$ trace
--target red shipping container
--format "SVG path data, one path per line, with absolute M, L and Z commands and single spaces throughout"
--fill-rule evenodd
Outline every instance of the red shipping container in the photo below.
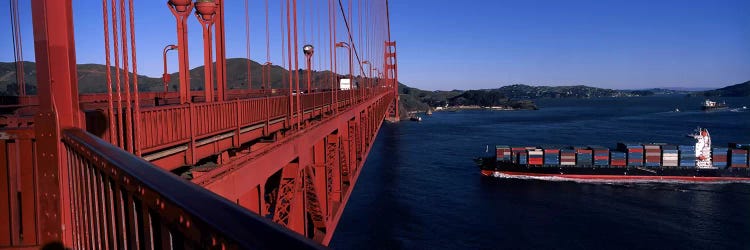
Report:
M 630 153 L 642 153 L 644 152 L 642 148 L 630 148 L 626 150 Z
M 528 162 L 529 165 L 541 165 L 543 164 L 543 160 L 541 159 L 529 159 Z
M 578 149 L 577 148 L 576 153 L 581 154 L 592 154 L 592 150 L 584 149 Z
M 596 156 L 595 154 L 594 159 L 595 160 L 608 160 L 609 158 L 609 156 Z
M 626 165 L 626 161 L 624 160 L 612 160 L 610 164 L 610 165 L 615 166 L 624 166 Z

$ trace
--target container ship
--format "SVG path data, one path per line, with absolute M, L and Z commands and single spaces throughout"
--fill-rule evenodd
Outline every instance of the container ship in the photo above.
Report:
M 618 143 L 615 149 L 594 145 L 578 147 L 558 147 L 554 146 L 524 147 L 499 145 L 495 147 L 495 155 L 475 159 L 483 176 L 494 176 L 557 177 L 571 179 L 626 181 L 641 180 L 672 181 L 696 181 L 703 182 L 726 181 L 750 181 L 750 168 L 748 168 L 750 144 L 744 143 L 731 143 L 726 147 L 712 147 L 710 134 L 707 129 L 699 128 L 689 137 L 695 139 L 695 143 L 690 145 L 673 145 L 662 143 Z

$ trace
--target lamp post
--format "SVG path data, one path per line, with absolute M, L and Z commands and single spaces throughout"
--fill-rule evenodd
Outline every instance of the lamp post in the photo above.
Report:
M 364 74 L 365 80 L 365 88 L 368 88 L 370 84 L 369 83 L 372 79 L 371 80 L 372 64 L 369 62 L 371 61 L 365 60 L 367 61 L 363 61 L 362 64 L 367 64 L 368 66 L 368 70 L 366 74 Z M 368 90 L 366 89 L 362 91 L 366 92 Z M 368 74 L 370 75 L 368 78 Z
M 213 90 L 214 92 L 212 69 L 212 34 L 211 29 L 213 24 L 213 20 L 217 7 L 216 3 L 212 0 L 200 0 L 195 3 L 196 10 L 195 15 L 203 28 L 204 50 L 204 74 L 205 102 L 212 102 L 214 97 Z
M 353 64 L 351 48 L 346 42 L 339 42 L 335 44 L 335 47 L 339 48 L 337 47 L 347 48 L 349 53 L 348 55 L 349 61 L 349 72 L 350 90 L 349 88 L 350 96 L 350 103 L 354 101 L 353 91 L 352 90 L 354 81 L 353 80 L 353 71 L 352 73 Z
M 270 62 L 266 62 L 263 66 L 263 76 L 261 90 L 262 88 L 263 93 L 267 93 L 271 89 L 270 84 L 270 72 L 272 65 L 272 63 Z
M 311 58 L 314 52 L 314 47 L 308 44 L 303 46 L 303 52 L 306 58 L 307 66 L 307 92 L 309 93 L 311 90 Z
M 170 44 L 166 46 L 163 50 L 163 73 L 162 77 L 164 88 L 164 93 L 168 92 L 168 83 L 171 79 L 170 75 L 168 73 L 167 64 L 167 60 L 166 56 L 168 51 L 172 50 L 176 50 L 179 48 L 175 45 Z
M 177 27 L 177 34 L 178 40 L 177 47 L 185 49 L 178 49 L 179 65 L 179 79 L 180 103 L 184 103 L 188 102 L 190 94 L 189 67 L 187 28 L 187 16 L 189 16 L 194 6 L 191 0 L 169 0 L 167 4 L 170 10 L 176 19 Z
M 376 68 L 372 68 L 370 73 L 371 75 L 372 81 L 371 88 L 371 92 L 373 92 L 377 90 L 377 86 L 378 80 L 376 76 L 378 75 L 373 73 L 377 73 L 378 69 Z

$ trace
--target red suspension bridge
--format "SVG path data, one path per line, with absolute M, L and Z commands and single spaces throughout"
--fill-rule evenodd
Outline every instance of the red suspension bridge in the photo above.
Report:
M 163 88 L 151 92 L 141 90 L 136 49 L 136 16 L 133 0 L 108 0 L 79 6 L 101 9 L 105 78 L 96 84 L 105 88 L 107 93 L 80 93 L 76 55 L 92 51 L 76 51 L 72 0 L 30 0 L 35 58 L 35 68 L 25 70 L 18 0 L 10 0 L 15 62 L 16 94 L 0 98 L 0 249 L 22 249 L 57 244 L 78 249 L 168 249 L 320 248 L 329 243 L 383 119 L 398 121 L 396 44 L 390 38 L 388 1 L 338 0 L 318 0 L 244 1 L 244 5 L 225 0 L 169 0 L 163 8 L 164 15 L 175 17 L 177 44 L 165 46 L 163 54 L 149 60 L 164 60 Z M 245 8 L 246 72 L 228 72 L 225 10 Z M 258 4 L 264 11 L 266 62 L 260 64 L 261 77 L 250 75 L 257 70 L 250 61 L 251 27 L 249 7 Z M 191 79 L 187 25 L 193 17 L 202 25 L 204 58 L 202 79 Z M 166 53 L 176 49 L 179 64 L 176 82 L 167 71 Z M 246 76 L 239 88 L 230 81 L 236 74 Z M 35 92 L 27 73 L 35 71 Z M 174 33 L 168 32 L 161 39 L 172 42 Z M 277 31 L 268 20 L 279 20 Z M 272 52 L 271 42 L 279 45 Z M 196 80 L 202 87 L 191 86 Z

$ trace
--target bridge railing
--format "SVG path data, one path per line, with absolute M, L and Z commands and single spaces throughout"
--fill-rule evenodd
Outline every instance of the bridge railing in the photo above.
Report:
M 161 169 L 95 136 L 77 128 L 63 130 L 62 139 L 67 153 L 68 169 L 64 169 L 69 177 L 68 185 L 64 186 L 70 194 L 70 205 L 74 249 L 110 249 L 114 248 L 139 249 L 323 249 L 321 245 L 283 228 L 211 192 Z
M 140 127 L 138 132 L 148 136 L 141 136 L 141 147 L 144 149 L 153 149 L 157 147 L 169 147 L 175 144 L 184 143 L 190 140 L 190 122 L 191 116 L 190 107 L 186 105 L 177 105 L 173 106 L 155 107 L 141 109 L 141 113 L 140 120 L 136 122 Z

